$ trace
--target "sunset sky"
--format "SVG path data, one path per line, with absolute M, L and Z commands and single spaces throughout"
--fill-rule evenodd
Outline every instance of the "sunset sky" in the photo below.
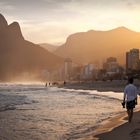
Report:
M 71 34 L 77 32 L 87 31 L 92 29 L 97 30 L 106 30 L 118 27 L 119 26 L 125 26 L 133 30 L 140 32 L 140 0 L 0 0 L 0 13 L 3 14 L 8 21 L 9 24 L 14 21 L 18 21 L 20 23 L 23 34 L 26 39 L 31 41 L 35 43 L 43 43 L 60 44 L 64 43 L 67 37 Z

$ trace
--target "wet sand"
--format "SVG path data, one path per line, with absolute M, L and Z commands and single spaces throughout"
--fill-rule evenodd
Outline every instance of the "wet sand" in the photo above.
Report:
M 112 119 L 111 119 L 109 123 L 105 125 L 101 128 L 98 129 L 97 135 L 95 135 L 93 139 L 106 140 L 120 140 L 118 139 L 123 140 L 139 140 L 140 138 L 140 111 L 136 112 L 135 111 L 133 121 L 130 123 L 128 123 L 126 115 L 124 118 L 123 115 L 119 116 L 120 117 L 116 117 Z M 100 132 L 102 133 L 99 133 Z
M 93 135 L 88 136 L 79 140 L 139 140 L 140 138 L 140 110 L 136 110 L 138 111 L 135 111 L 132 122 L 130 124 L 127 119 L 127 114 L 125 112 L 110 119 L 103 122 L 102 125 L 101 124 L 99 128 L 97 128 Z

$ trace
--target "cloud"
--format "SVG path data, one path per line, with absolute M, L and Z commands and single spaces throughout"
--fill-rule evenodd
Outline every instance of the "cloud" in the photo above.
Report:
M 13 5 L 8 4 L 3 1 L 0 1 L 0 4 L 1 10 L 6 10 L 10 11 L 15 9 L 16 7 Z
M 51 42 L 63 41 L 64 42 L 67 36 L 72 33 L 80 31 L 84 31 L 92 29 L 108 29 L 122 24 L 130 26 L 136 26 L 136 24 L 140 24 L 139 20 L 140 8 L 140 0 L 0 0 L 0 8 L 1 6 L 0 12 L 5 16 L 9 23 L 16 21 L 20 23 L 22 30 L 26 38 L 32 41 L 37 42 L 42 42 L 46 41 Z M 133 19 L 133 24 L 132 22 Z

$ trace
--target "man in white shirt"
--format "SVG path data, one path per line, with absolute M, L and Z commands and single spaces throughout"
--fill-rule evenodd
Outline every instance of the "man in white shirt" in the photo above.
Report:
M 129 123 L 131 122 L 133 115 L 133 108 L 134 110 L 136 103 L 137 105 L 137 90 L 136 86 L 133 85 L 133 78 L 129 78 L 128 81 L 129 82 L 127 86 L 125 87 L 124 92 L 124 96 L 123 103 L 122 104 L 124 108 L 125 103 L 126 101 L 126 106 L 128 115 L 128 119 Z

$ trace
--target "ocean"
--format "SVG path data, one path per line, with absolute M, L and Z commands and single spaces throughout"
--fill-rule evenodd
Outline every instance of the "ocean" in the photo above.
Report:
M 97 127 L 101 125 L 103 121 L 115 115 L 125 111 L 121 106 L 121 102 L 123 97 L 123 93 L 107 92 L 100 92 L 93 90 L 80 90 L 68 89 L 53 87 L 46 87 L 42 84 L 0 84 L 0 140 L 78 140 L 91 134 L 95 131 Z

